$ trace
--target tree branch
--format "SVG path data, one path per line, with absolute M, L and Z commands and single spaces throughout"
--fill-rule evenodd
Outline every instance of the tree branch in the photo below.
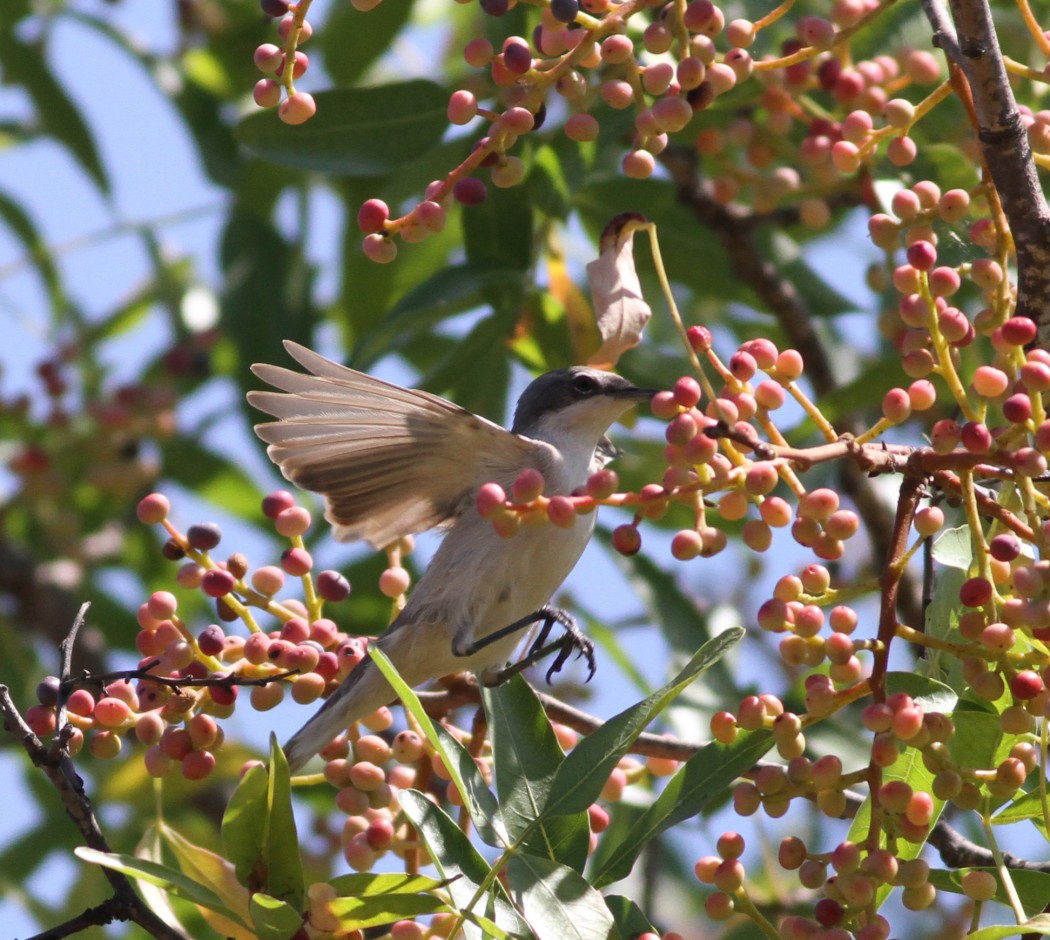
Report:
M 1040 185 L 1027 134 L 1012 91 L 998 41 L 992 15 L 986 0 L 949 0 L 953 23 L 949 21 L 941 0 L 924 0 L 923 8 L 934 30 L 934 42 L 963 73 L 971 96 L 983 158 L 1007 219 L 1016 252 L 1018 272 L 1017 314 L 1034 320 L 1038 324 L 1037 344 L 1046 349 L 1050 344 L 1050 213 Z

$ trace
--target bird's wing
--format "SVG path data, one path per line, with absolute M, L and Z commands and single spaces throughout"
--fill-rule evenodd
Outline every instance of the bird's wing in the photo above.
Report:
M 402 536 L 429 529 L 458 514 L 479 485 L 487 481 L 512 478 L 516 469 L 543 464 L 542 446 L 518 436 L 438 396 L 423 391 L 406 389 L 340 365 L 296 343 L 284 342 L 289 354 L 312 374 L 304 374 L 264 363 L 251 366 L 255 375 L 280 391 L 249 391 L 248 400 L 255 407 L 280 420 L 256 425 L 255 431 L 268 445 L 268 454 L 289 481 L 325 496 L 327 517 L 339 541 L 364 540 L 380 548 Z

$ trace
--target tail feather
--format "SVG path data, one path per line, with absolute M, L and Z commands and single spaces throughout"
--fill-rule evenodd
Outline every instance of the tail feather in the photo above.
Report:
M 283 748 L 290 768 L 293 773 L 301 769 L 310 759 L 353 722 L 390 703 L 395 697 L 394 690 L 369 658 L 364 658 L 317 712 L 287 741 Z

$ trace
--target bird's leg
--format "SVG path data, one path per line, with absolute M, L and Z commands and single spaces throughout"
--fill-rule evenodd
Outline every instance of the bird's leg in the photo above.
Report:
M 587 682 L 593 677 L 596 669 L 593 642 L 580 631 L 573 617 L 563 610 L 546 605 L 544 607 L 485 637 L 475 641 L 462 653 L 456 651 L 458 655 L 470 655 L 498 640 L 519 631 L 536 622 L 542 621 L 542 625 L 535 640 L 523 658 L 497 675 L 496 684 L 529 667 L 554 651 L 559 653 L 545 675 L 549 684 L 554 673 L 560 671 L 574 650 L 587 660 L 589 672 Z M 544 645 L 555 623 L 562 625 L 566 632 L 556 640 Z

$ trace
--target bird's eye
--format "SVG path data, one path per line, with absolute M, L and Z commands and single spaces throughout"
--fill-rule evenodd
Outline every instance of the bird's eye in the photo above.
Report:
M 593 376 L 583 373 L 574 377 L 572 381 L 572 386 L 575 391 L 583 395 L 589 395 L 594 393 L 598 387 L 598 382 Z

